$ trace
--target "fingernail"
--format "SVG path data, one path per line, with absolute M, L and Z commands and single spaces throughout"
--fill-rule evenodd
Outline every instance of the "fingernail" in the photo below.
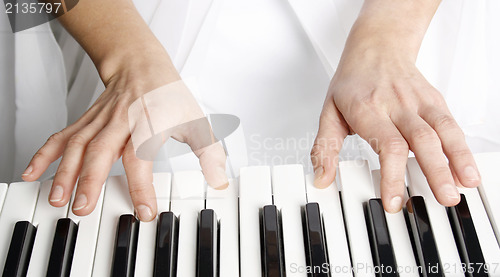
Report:
M 441 188 L 441 190 L 446 197 L 450 199 L 454 199 L 455 200 L 460 198 L 460 196 L 457 189 L 455 185 L 451 184 L 444 184 Z
M 136 212 L 138 215 L 140 220 L 143 221 L 149 221 L 153 219 L 153 215 L 151 210 L 148 206 L 144 205 L 140 205 L 136 207 Z
M 85 194 L 81 194 L 77 196 L 73 205 L 73 210 L 76 211 L 83 209 L 87 204 L 87 198 Z
M 387 211 L 391 213 L 395 213 L 399 212 L 402 206 L 402 199 L 400 196 L 396 196 L 392 198 L 389 203 L 389 207 L 390 211 Z
M 49 202 L 58 202 L 62 200 L 64 191 L 62 187 L 58 185 L 53 188 L 52 191 Z
M 471 166 L 467 166 L 464 170 L 464 174 L 466 179 L 472 181 L 476 181 L 480 179 L 479 174 L 477 170 L 473 167 Z
M 314 185 L 316 186 L 320 185 L 318 183 L 321 178 L 322 178 L 324 171 L 323 167 L 319 167 L 315 169 L 314 172 L 315 177 L 314 178 Z
M 26 176 L 30 175 L 33 170 L 33 168 L 30 164 L 26 169 L 22 175 L 22 176 Z

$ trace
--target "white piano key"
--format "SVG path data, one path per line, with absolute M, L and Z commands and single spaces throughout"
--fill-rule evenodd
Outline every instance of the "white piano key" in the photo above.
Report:
M 386 220 L 391 238 L 391 241 L 396 260 L 397 265 L 400 270 L 399 277 L 418 277 L 419 273 L 412 247 L 410 235 L 406 223 L 403 210 L 393 214 L 385 212 Z M 380 198 L 380 181 L 381 179 L 380 170 L 372 170 L 372 178 L 377 197 Z M 406 187 L 405 188 L 403 202 L 404 204 L 409 199 Z
M 119 176 L 109 177 L 107 181 L 104 195 L 101 219 L 97 242 L 93 272 L 92 276 L 109 276 L 111 271 L 117 226 L 120 216 L 124 214 L 134 214 L 134 208 L 129 193 L 127 180 L 125 175 Z
M 500 173 L 498 166 L 500 159 L 500 151 L 495 153 L 486 153 L 476 154 L 475 157 L 476 162 L 481 175 L 482 183 L 478 189 L 496 236 L 499 247 L 500 245 L 500 202 L 498 198 L 500 194 Z
M 166 211 L 170 211 L 170 199 L 171 187 L 172 175 L 169 173 L 153 173 L 153 179 L 157 200 L 157 204 L 158 214 Z
M 196 272 L 197 235 L 198 221 L 198 214 L 204 207 L 204 202 L 205 184 L 203 176 L 200 171 L 185 171 L 174 174 L 172 182 L 171 206 L 171 210 L 179 219 L 179 237 L 177 259 L 177 276 L 195 276 Z
M 435 238 L 443 270 L 446 276 L 464 276 L 463 272 L 461 271 L 462 265 L 449 220 L 445 207 L 438 203 L 433 194 L 428 184 L 425 176 L 419 166 L 415 158 L 409 158 L 407 166 L 409 183 L 408 185 L 410 196 L 423 196 Z
M 370 199 L 375 197 L 375 193 L 372 181 L 370 169 L 366 160 L 356 160 L 340 162 L 339 166 L 340 188 L 345 221 L 349 240 L 349 244 L 351 252 L 353 270 L 355 276 L 375 276 L 373 269 L 373 263 L 364 212 L 364 205 Z
M 492 277 L 500 276 L 500 247 L 499 247 L 494 233 L 489 222 L 488 216 L 481 200 L 478 190 L 474 188 L 459 188 L 459 192 L 465 195 L 465 196 L 474 225 L 485 261 L 487 265 L 490 265 L 488 273 Z
M 138 237 L 135 270 L 135 276 L 153 276 L 155 250 L 157 219 L 150 222 L 140 222 L 139 233 Z M 153 183 L 157 199 L 158 214 L 169 210 L 171 179 L 171 173 L 154 173 L 153 178 Z
M 208 209 L 213 209 L 218 217 L 220 225 L 220 253 L 219 260 L 220 266 L 219 277 L 231 277 L 239 275 L 239 267 L 238 228 L 238 185 L 237 180 L 231 178 L 228 188 L 223 190 L 217 190 L 210 187 L 207 188 L 206 207 Z
M 71 269 L 70 276 L 75 277 L 91 277 L 93 268 L 99 229 L 101 217 L 106 184 L 104 184 L 101 190 L 100 196 L 93 212 L 87 216 L 81 217 L 74 214 L 70 208 L 68 212 L 68 217 L 78 224 L 77 236 Z M 74 201 L 74 193 L 69 206 L 71 208 Z
M 239 216 L 240 242 L 241 277 L 257 277 L 262 276 L 261 264 L 260 217 L 260 210 L 266 205 L 272 204 L 272 193 L 270 167 L 264 166 L 255 166 L 253 167 L 245 167 L 240 169 L 239 206 Z
M 135 269 L 135 276 L 153 276 L 155 243 L 156 235 L 157 218 L 152 221 L 148 222 L 140 222 L 138 238 L 137 245 L 137 249 Z
M 317 202 L 319 205 L 322 216 L 330 265 L 332 270 L 332 275 L 339 276 L 352 276 L 350 256 L 347 238 L 345 231 L 341 205 L 338 188 L 335 182 L 326 188 L 320 189 L 314 187 L 314 175 L 310 174 L 306 176 L 307 197 L 308 203 Z
M 8 186 L 6 183 L 0 183 L 0 215 L 1 213 L 5 197 L 7 192 Z
M 272 176 L 272 184 L 274 203 L 280 211 L 282 222 L 283 243 L 284 247 L 286 274 L 293 276 L 306 276 L 306 271 L 297 271 L 297 268 L 306 268 L 305 250 L 302 219 L 302 208 L 307 204 L 306 195 L 305 179 L 302 165 L 282 165 L 273 167 Z
M 31 257 L 28 269 L 27 276 L 40 276 L 41 273 L 46 273 L 54 236 L 56 226 L 59 219 L 67 217 L 68 205 L 59 208 L 51 206 L 48 200 L 52 184 L 52 180 L 48 180 L 41 184 L 38 198 L 32 223 L 37 229 Z
M 15 223 L 19 221 L 27 221 L 31 222 L 32 220 L 39 192 L 40 182 L 20 182 L 18 183 L 13 183 L 9 185 L 0 217 L 0 269 L 3 269 L 9 248 Z

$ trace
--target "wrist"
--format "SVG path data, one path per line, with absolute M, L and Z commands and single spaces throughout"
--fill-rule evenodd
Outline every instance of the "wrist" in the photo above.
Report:
M 432 18 L 439 4 L 440 0 L 426 0 L 416 3 L 412 1 L 384 1 L 366 0 L 364 5 L 357 19 L 352 28 L 346 43 L 346 50 L 344 54 L 348 55 L 351 50 L 368 58 L 373 58 L 387 56 L 388 58 L 415 63 L 421 43 Z
M 180 77 L 170 58 L 164 48 L 158 43 L 142 43 L 138 45 L 130 45 L 126 47 L 121 47 L 115 51 L 109 51 L 98 58 L 93 60 L 105 85 L 107 85 L 115 76 L 123 74 L 145 75 L 152 74 L 155 76 L 162 76 L 162 77 L 166 83 L 173 82 L 180 79 Z
M 374 22 L 373 19 L 368 21 L 360 20 L 355 23 L 348 37 L 344 53 L 348 55 L 352 52 L 356 52 L 357 55 L 361 55 L 367 58 L 373 58 L 385 56 L 404 61 L 415 63 L 423 36 L 417 32 L 390 26 L 390 23 L 384 22 Z

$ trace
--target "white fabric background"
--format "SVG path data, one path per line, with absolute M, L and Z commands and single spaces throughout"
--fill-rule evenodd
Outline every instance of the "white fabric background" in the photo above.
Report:
M 66 125 L 67 110 L 66 105 L 67 88 L 62 53 L 54 37 L 49 25 L 45 24 L 12 35 L 3 6 L 1 4 L 0 15 L 0 55 L 1 59 L 0 64 L 0 106 L 2 110 L 1 124 L 0 159 L 0 174 L 1 180 L 9 181 L 13 179 L 18 180 L 25 168 L 30 157 L 47 137 L 61 129 Z M 53 171 L 53 165 L 49 171 Z
M 171 54 L 175 64 L 199 101 L 206 113 L 227 113 L 236 115 L 241 118 L 242 127 L 229 141 L 233 160 L 239 160 L 237 167 L 246 164 L 262 164 L 309 163 L 308 155 L 317 128 L 319 115 L 328 84 L 350 28 L 362 4 L 362 0 L 315 0 L 315 7 L 305 0 L 233 0 L 229 1 L 219 0 L 190 1 L 182 0 L 135 0 L 136 5 L 150 27 Z M 19 179 L 32 154 L 44 143 L 48 136 L 74 121 L 83 113 L 103 89 L 91 61 L 79 48 L 73 39 L 55 23 L 43 25 L 12 35 L 6 16 L 0 16 L 0 153 L 0 181 L 7 182 Z M 431 83 L 442 92 L 463 129 L 474 152 L 500 151 L 500 112 L 497 107 L 500 102 L 499 66 L 500 2 L 493 0 L 445 0 L 441 5 L 426 36 L 418 60 L 418 66 Z M 196 167 L 195 160 L 188 155 L 171 161 L 174 169 Z M 155 170 L 165 170 L 172 165 L 159 162 Z M 121 173 L 121 166 L 115 166 L 113 173 Z M 365 151 L 360 155 L 370 157 L 370 151 Z M 53 174 L 54 166 L 44 177 Z M 5 14 L 2 5 L 0 14 Z

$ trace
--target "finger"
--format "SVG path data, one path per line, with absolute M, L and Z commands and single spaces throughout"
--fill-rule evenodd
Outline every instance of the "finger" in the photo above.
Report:
M 226 168 L 226 155 L 224 149 L 220 143 L 215 143 L 205 147 L 194 151 L 198 158 L 203 173 L 208 184 L 212 187 L 216 189 L 224 189 L 228 187 L 229 183 L 227 175 L 225 170 Z
M 319 130 L 310 154 L 315 176 L 314 181 L 314 185 L 319 188 L 324 188 L 330 185 L 335 179 L 338 162 L 338 156 L 343 144 L 344 139 L 348 134 L 349 127 L 334 104 L 333 99 L 329 98 L 325 102 L 320 119 Z
M 155 192 L 153 184 L 153 173 L 152 175 L 153 162 L 144 160 L 137 158 L 131 141 L 130 139 L 123 153 L 123 164 L 126 172 L 131 198 L 137 214 L 140 220 L 147 222 L 152 220 L 156 217 L 157 211 L 157 204 Z
M 172 133 L 173 138 L 179 141 L 187 143 L 198 158 L 203 173 L 208 184 L 215 189 L 225 189 L 229 184 L 228 178 L 226 174 L 226 154 L 220 142 L 217 142 L 210 124 L 206 118 L 201 118 L 178 126 L 175 129 Z
M 120 156 L 127 141 L 129 132 L 127 128 L 121 124 L 109 123 L 88 145 L 84 157 L 80 176 L 78 183 L 75 197 L 75 201 L 73 205 L 73 211 L 76 215 L 81 216 L 90 214 L 93 210 L 98 200 L 102 185 L 104 184 L 112 165 Z
M 433 109 L 429 109 L 429 111 L 422 113 L 422 117 L 437 133 L 442 143 L 442 146 L 445 153 L 461 184 L 467 187 L 477 187 L 481 183 L 479 171 L 478 170 L 472 154 L 466 143 L 465 137 L 461 129 L 454 119 L 451 114 Z
M 451 172 L 456 186 L 460 188 L 466 188 L 461 184 L 460 180 L 459 180 L 457 175 L 453 168 L 453 167 L 450 166 Z
M 51 163 L 58 159 L 61 155 L 63 151 L 70 134 L 67 130 L 63 130 L 50 136 L 46 142 L 34 155 L 28 165 L 26 169 L 22 175 L 23 180 L 28 181 L 32 181 L 36 180 L 44 173 Z
M 406 167 L 409 151 L 409 146 L 399 131 L 387 115 L 384 114 L 380 115 L 375 115 L 370 118 L 357 119 L 358 126 L 355 130 L 362 138 L 369 142 L 374 151 L 378 154 L 381 168 L 381 176 L 380 189 L 383 205 L 385 210 L 390 213 L 395 213 L 401 210 L 404 195 L 405 183 L 404 185 Z
M 460 201 L 460 197 L 454 182 L 453 177 L 446 159 L 443 152 L 441 142 L 435 131 L 419 116 L 403 112 L 393 118 L 394 122 L 410 145 L 410 149 L 415 153 L 415 156 L 425 176 L 434 195 L 440 204 L 447 206 L 454 206 Z
M 63 153 L 63 156 L 55 175 L 49 199 L 49 201 L 53 206 L 60 207 L 65 205 L 69 200 L 81 169 L 84 155 L 88 143 L 96 136 L 101 127 L 91 124 L 81 130 L 69 138 Z
M 44 173 L 51 163 L 58 159 L 62 155 L 68 141 L 74 134 L 89 124 L 90 120 L 89 114 L 88 116 L 83 117 L 78 121 L 62 130 L 50 136 L 44 145 L 35 153 L 22 176 L 25 181 L 33 181 L 39 178 Z M 86 114 L 90 113 L 88 110 Z

